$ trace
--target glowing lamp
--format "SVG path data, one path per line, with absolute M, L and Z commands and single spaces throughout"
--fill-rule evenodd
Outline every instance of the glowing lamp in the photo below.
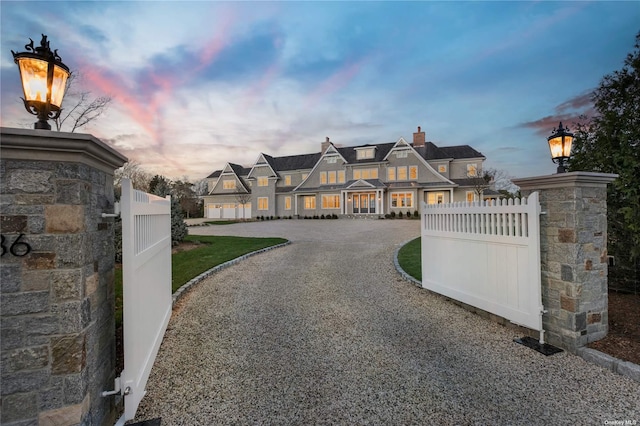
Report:
M 558 128 L 553 130 L 552 135 L 547 138 L 552 159 L 553 162 L 558 164 L 557 173 L 562 173 L 566 172 L 566 163 L 570 157 L 571 153 L 572 143 L 574 138 L 574 134 L 569 132 L 569 128 L 564 128 L 560 121 Z
M 56 50 L 51 52 L 47 36 L 43 34 L 40 46 L 34 48 L 34 42 L 30 38 L 30 43 L 25 46 L 26 52 L 17 53 L 12 51 L 15 63 L 18 65 L 24 94 L 23 102 L 27 111 L 38 117 L 38 121 L 34 124 L 34 129 L 52 129 L 47 120 L 51 119 L 56 120 L 60 115 L 62 101 L 65 93 L 67 80 L 70 75 L 69 68 L 62 61 Z

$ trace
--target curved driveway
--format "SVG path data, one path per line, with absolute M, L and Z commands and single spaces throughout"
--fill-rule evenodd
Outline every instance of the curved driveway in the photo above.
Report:
M 190 233 L 203 234 L 287 237 L 293 244 L 249 258 L 210 277 L 191 290 L 176 307 L 140 407 L 137 420 L 162 417 L 162 425 L 270 424 L 449 425 L 611 424 L 615 420 L 640 422 L 640 384 L 564 353 L 547 357 L 512 342 L 515 332 L 481 318 L 400 279 L 392 264 L 393 253 L 399 244 L 419 235 L 419 221 L 401 220 L 288 220 L 192 228 Z

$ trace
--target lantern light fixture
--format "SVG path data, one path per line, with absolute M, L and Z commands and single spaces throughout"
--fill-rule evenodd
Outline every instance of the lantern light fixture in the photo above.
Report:
M 34 125 L 34 129 L 41 129 L 52 130 L 47 120 L 56 120 L 60 115 L 62 101 L 65 93 L 67 81 L 70 75 L 70 70 L 62 61 L 56 50 L 51 51 L 47 36 L 43 34 L 40 46 L 35 47 L 32 39 L 24 48 L 28 51 L 17 53 L 12 50 L 14 61 L 18 66 L 24 94 L 23 102 L 26 110 L 30 113 L 37 116 L 38 120 Z
M 560 122 L 558 128 L 554 129 L 552 135 L 547 138 L 552 159 L 553 162 L 558 164 L 557 173 L 562 173 L 566 172 L 566 163 L 570 158 L 574 134 L 570 132 L 568 127 L 563 127 L 562 121 Z

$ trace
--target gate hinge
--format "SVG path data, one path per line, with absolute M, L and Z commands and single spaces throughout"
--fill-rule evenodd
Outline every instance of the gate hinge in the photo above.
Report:
M 119 202 L 115 202 L 114 205 L 114 213 L 102 213 L 101 216 L 103 218 L 111 218 L 120 217 L 120 204 Z
M 114 390 L 110 391 L 103 391 L 101 394 L 102 397 L 105 397 L 118 394 L 121 392 L 121 379 L 120 377 L 116 377 L 114 381 Z

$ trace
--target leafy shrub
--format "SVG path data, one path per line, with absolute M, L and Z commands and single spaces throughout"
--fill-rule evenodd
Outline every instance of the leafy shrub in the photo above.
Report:
M 397 212 L 393 211 L 390 213 L 390 216 L 393 220 L 396 216 L 396 213 Z
M 323 213 L 320 218 L 321 219 L 325 219 L 325 215 Z
M 419 214 L 418 210 L 415 210 L 413 215 L 415 218 L 419 218 Z
M 401 210 L 398 214 L 398 218 L 402 219 L 403 217 L 403 213 Z

